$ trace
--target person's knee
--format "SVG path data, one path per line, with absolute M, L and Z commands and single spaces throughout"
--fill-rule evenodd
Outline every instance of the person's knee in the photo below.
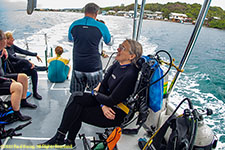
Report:
M 27 75 L 23 73 L 19 73 L 18 76 L 18 80 L 20 80 L 26 82 L 28 81 L 28 79 Z
M 10 88 L 11 93 L 15 92 L 18 93 L 22 93 L 23 89 L 23 85 L 21 83 L 17 82 L 13 82 Z

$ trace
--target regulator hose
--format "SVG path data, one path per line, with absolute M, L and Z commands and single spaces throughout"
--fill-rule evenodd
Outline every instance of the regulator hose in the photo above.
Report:
M 104 69 L 103 68 L 103 72 L 104 74 L 110 62 L 113 55 L 117 53 L 118 52 L 113 52 L 110 56 L 106 65 Z
M 172 58 L 170 54 L 165 50 L 158 50 L 160 51 L 156 52 L 155 56 L 157 56 L 157 59 L 155 59 L 159 64 L 160 62 L 159 61 L 160 59 L 158 54 L 163 52 L 167 54 L 168 55 L 170 60 L 170 64 L 168 69 L 164 75 L 157 80 L 150 84 L 150 86 L 154 84 L 166 76 L 170 70 L 172 66 Z

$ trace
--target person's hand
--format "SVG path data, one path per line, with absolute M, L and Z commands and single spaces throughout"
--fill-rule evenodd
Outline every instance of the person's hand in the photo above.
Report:
M 32 70 L 35 66 L 35 65 L 29 61 L 31 64 L 32 65 L 31 68 Z
M 105 58 L 109 57 L 105 52 L 103 49 L 101 55 L 104 59 Z
M 102 109 L 104 116 L 105 114 L 105 117 L 111 120 L 114 120 L 115 118 L 116 113 L 112 110 L 113 109 L 109 107 L 104 105 L 103 107 L 102 105 Z
M 100 87 L 101 83 L 100 81 L 99 84 L 92 90 L 97 91 L 98 91 Z
M 4 54 L 6 60 L 8 57 L 8 53 L 6 49 L 4 48 L 3 47 L 2 53 L 0 57 L 2 57 Z
M 36 57 L 39 62 L 42 62 L 42 59 L 37 55 Z

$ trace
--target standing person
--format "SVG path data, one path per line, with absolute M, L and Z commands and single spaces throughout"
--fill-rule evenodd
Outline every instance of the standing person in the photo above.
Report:
M 74 94 L 71 95 L 68 103 L 65 109 L 61 123 L 55 136 L 42 145 L 60 145 L 75 146 L 75 139 L 80 129 L 83 122 L 100 127 L 111 127 L 120 126 L 123 121 L 126 113 L 116 105 L 123 102 L 133 93 L 139 70 L 136 67 L 136 61 L 141 57 L 142 53 L 142 48 L 141 44 L 133 40 L 128 39 L 119 45 L 118 52 L 115 59 L 119 62 L 114 63 L 108 70 L 100 86 L 98 91 L 93 91 L 91 95 L 91 93 L 84 93 L 83 96 L 77 96 Z M 68 138 L 65 140 L 66 133 Z
M 9 61 L 14 65 L 12 65 L 16 73 L 24 73 L 29 76 L 31 76 L 32 83 L 33 87 L 33 97 L 39 100 L 43 99 L 42 98 L 42 96 L 38 94 L 37 90 L 38 78 L 37 70 L 35 69 L 35 65 L 29 61 L 21 58 L 17 57 L 16 52 L 19 53 L 31 56 L 36 56 L 39 62 L 40 60 L 41 62 L 41 58 L 36 54 L 38 53 L 34 53 L 24 50 L 23 50 L 15 45 L 14 44 L 14 40 L 13 36 L 11 32 L 7 32 L 5 33 L 7 40 L 7 42 L 6 49 L 9 55 Z M 19 59 L 23 61 L 24 64 L 26 64 L 26 66 L 32 66 L 28 68 L 19 68 L 15 65 L 13 64 L 17 64 L 18 66 L 18 61 Z
M 73 50 L 73 66 L 72 77 L 70 87 L 70 93 L 75 92 L 82 95 L 84 90 L 88 86 L 90 90 L 97 86 L 102 79 L 102 67 L 101 56 L 99 52 L 99 48 L 102 37 L 107 45 L 112 45 L 113 41 L 108 29 L 105 24 L 97 21 L 96 20 L 97 15 L 99 10 L 99 6 L 93 3 L 86 4 L 84 9 L 85 17 L 76 21 L 72 23 L 69 29 L 68 37 L 69 41 L 74 41 Z
M 31 117 L 22 115 L 20 112 L 20 104 L 21 106 L 22 107 L 26 107 L 35 108 L 38 106 L 28 103 L 26 100 L 26 96 L 28 84 L 28 80 L 26 74 L 5 74 L 2 68 L 2 63 L 1 59 L 3 56 L 3 54 L 7 53 L 5 49 L 4 48 L 6 44 L 6 38 L 3 31 L 1 29 L 0 32 L 0 95 L 6 95 L 10 94 L 11 96 L 11 102 L 12 108 L 15 113 L 14 114 L 14 119 L 22 121 L 26 121 L 31 119 Z
M 69 61 L 69 60 L 62 57 L 61 56 L 63 52 L 63 48 L 61 46 L 57 46 L 55 49 L 55 51 L 56 57 L 48 59 L 49 66 L 48 67 L 48 79 L 52 82 L 63 82 L 68 78 L 70 70 Z

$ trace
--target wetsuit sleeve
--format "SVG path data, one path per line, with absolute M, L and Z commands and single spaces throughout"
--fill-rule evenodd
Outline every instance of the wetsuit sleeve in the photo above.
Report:
M 18 53 L 30 56 L 37 56 L 37 53 L 29 52 L 31 51 L 24 50 L 15 45 L 14 46 L 14 50 L 17 54 Z
M 111 107 L 121 102 L 122 102 L 131 95 L 134 89 L 135 84 L 136 80 L 136 76 L 132 75 L 133 74 L 129 74 L 125 76 L 115 88 L 112 93 L 108 96 L 104 94 L 100 93 L 96 93 L 98 94 L 95 96 L 97 101 L 101 104 Z
M 72 36 L 71 31 L 74 26 L 73 24 L 69 27 L 68 36 L 68 41 L 71 42 L 73 41 L 73 37 Z
M 110 33 L 106 25 L 105 27 L 104 25 L 103 30 L 103 37 L 105 44 L 109 45 L 110 46 L 114 45 L 113 44 L 113 40 L 114 42 L 113 38 Z

